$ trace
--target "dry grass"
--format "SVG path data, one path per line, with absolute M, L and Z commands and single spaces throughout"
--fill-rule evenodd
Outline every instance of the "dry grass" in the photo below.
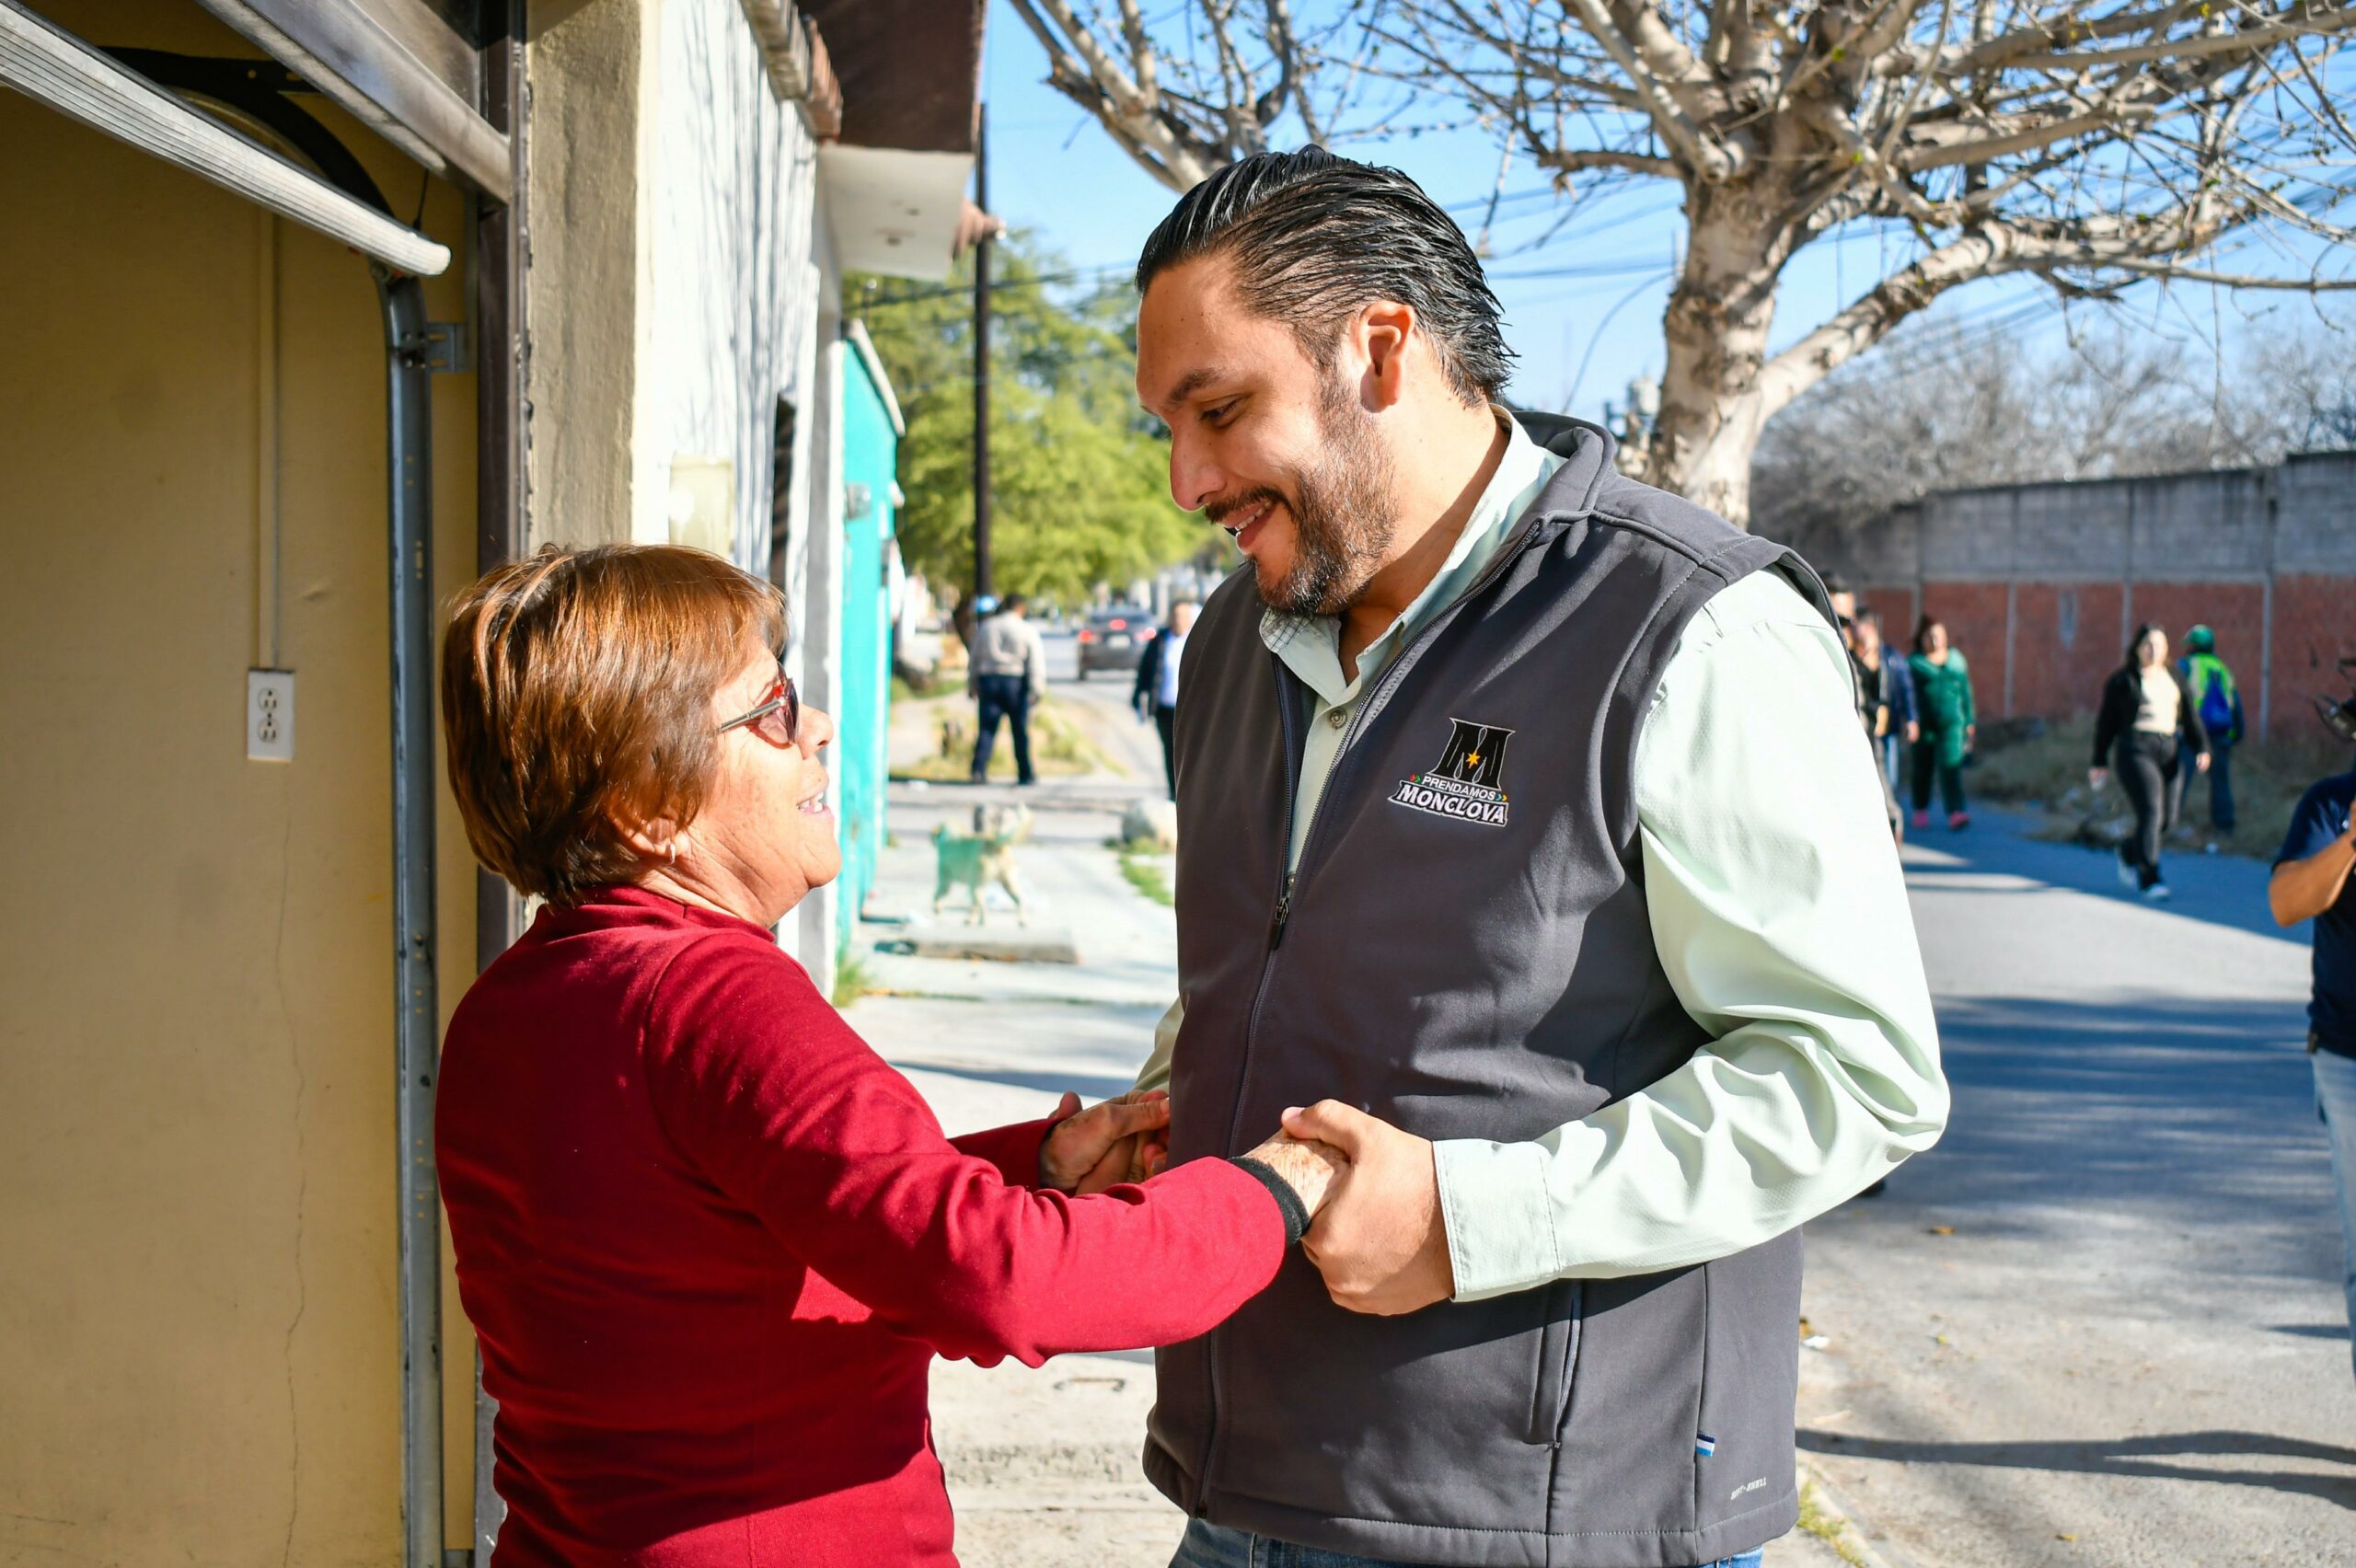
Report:
M 1034 770 L 1043 778 L 1072 778 L 1114 770 L 1077 721 L 1050 698 L 1034 706 L 1029 719 Z M 935 751 L 920 759 L 894 767 L 894 776 L 941 782 L 962 781 L 969 778 L 977 721 L 973 705 L 962 698 L 937 701 L 929 716 L 939 738 Z M 1011 783 L 1017 776 L 1010 729 L 1002 724 L 992 755 L 988 778 Z
M 1804 1477 L 1801 1484 L 1798 1528 L 1825 1541 L 1845 1562 L 1864 1568 L 1867 1560 L 1857 1545 L 1846 1519 L 1827 1510 L 1813 1479 Z
M 2050 821 L 2043 836 L 2109 843 L 2111 830 L 2131 820 L 2131 810 L 2115 778 L 2096 792 L 2086 779 L 2094 731 L 2091 719 L 2054 722 L 2021 721 L 1982 727 L 1977 759 L 1966 776 L 1967 790 L 1977 799 L 2047 812 Z M 2296 801 L 2311 783 L 2349 765 L 2317 725 L 2315 733 L 2261 743 L 2247 740 L 2234 751 L 2232 765 L 2237 823 L 2232 834 L 2216 834 L 2209 827 L 2207 778 L 2195 773 L 2186 783 L 2183 819 L 2173 838 L 2179 847 L 2217 842 L 2220 851 L 2269 859 L 2280 846 Z

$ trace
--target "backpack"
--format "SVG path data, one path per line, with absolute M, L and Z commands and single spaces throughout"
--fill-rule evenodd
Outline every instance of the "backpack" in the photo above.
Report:
M 2211 657 L 2193 661 L 2192 673 L 2200 689 L 2199 714 L 2205 729 L 2214 739 L 2223 740 L 2230 736 L 2234 729 L 2236 707 L 2231 676 L 2222 663 Z

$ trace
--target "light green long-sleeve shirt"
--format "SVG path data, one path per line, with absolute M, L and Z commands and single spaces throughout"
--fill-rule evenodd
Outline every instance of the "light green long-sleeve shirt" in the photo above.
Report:
M 1657 950 L 1680 1003 L 1714 1039 L 1680 1069 L 1589 1116 L 1530 1141 L 1448 1140 L 1434 1146 L 1441 1205 L 1460 1301 L 1523 1290 L 1558 1277 L 1608 1277 L 1688 1265 L 1740 1251 L 1828 1210 L 1939 1136 L 1948 1107 L 1926 983 L 1870 752 L 1856 725 L 1846 658 L 1831 626 L 1778 575 L 1759 572 L 1717 594 L 1685 628 L 1639 739 L 1634 781 L 1647 903 Z M 1433 584 L 1362 658 L 1357 681 L 1341 679 L 1337 624 L 1268 616 L 1262 635 L 1313 694 L 1292 851 L 1295 865 L 1353 704 L 1406 640 L 1468 587 L 1558 463 L 1517 428 L 1503 461 Z M 1184 998 L 1161 1020 L 1139 1087 L 1166 1084 Z

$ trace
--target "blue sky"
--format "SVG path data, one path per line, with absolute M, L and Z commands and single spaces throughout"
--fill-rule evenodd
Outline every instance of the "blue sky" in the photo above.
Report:
M 1506 179 L 1508 219 L 1496 226 L 1489 271 L 1507 315 L 1507 339 L 1520 359 L 1511 395 L 1519 402 L 1595 417 L 1637 375 L 1659 374 L 1667 276 L 1682 236 L 1676 189 L 1663 180 L 1640 183 L 1592 208 L 1535 254 L 1502 254 L 1543 233 L 1553 209 L 1542 178 L 1523 169 Z M 1175 197 L 1135 165 L 1085 113 L 1045 86 L 1046 58 L 1007 0 L 994 0 L 987 40 L 983 93 L 990 110 L 990 206 L 1015 226 L 1030 229 L 1076 268 L 1126 268 Z M 1807 248 L 1785 271 L 1773 340 L 1778 348 L 1804 334 L 1883 274 L 1883 258 L 1905 255 L 1906 237 L 1859 228 Z M 1449 134 L 1347 144 L 1337 150 L 1402 167 L 1472 233 L 1496 179 L 1496 147 L 1471 135 Z M 1933 310 L 1973 332 L 2007 333 L 2035 352 L 2061 343 L 2068 329 L 2050 290 L 2019 278 L 1987 281 L 1956 291 Z M 2230 343 L 2241 311 L 2309 309 L 2300 296 L 2244 294 L 2212 312 L 2212 289 L 2177 284 L 2168 295 L 2149 285 L 2133 290 L 2130 315 L 2151 329 L 2194 342 L 2196 350 L 2220 322 Z

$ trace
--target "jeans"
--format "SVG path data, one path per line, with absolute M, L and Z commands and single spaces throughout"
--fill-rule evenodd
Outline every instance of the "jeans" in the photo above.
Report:
M 2137 872 L 2139 886 L 2148 889 L 2162 880 L 2160 866 L 2162 835 L 2175 821 L 2180 802 L 2182 779 L 2177 744 L 2172 736 L 2133 732 L 2120 737 L 2112 750 L 2114 771 L 2133 809 L 2136 824 L 2132 837 L 2119 847 L 2120 860 Z
M 1900 733 L 1894 731 L 1881 738 L 1882 760 L 1888 784 L 1893 793 L 1903 786 L 1903 755 L 1906 744 Z
M 2218 833 L 2231 833 L 2235 826 L 2236 815 L 2231 783 L 2231 744 L 2212 739 L 2211 750 L 2212 761 L 2208 775 L 2210 824 Z M 2196 770 L 2196 754 L 2187 745 L 2181 749 L 2178 767 L 2179 777 L 2188 779 Z
M 2351 1366 L 2356 1368 L 2356 1057 L 2318 1050 L 2313 1055 L 2319 1116 L 2328 1129 L 2332 1168 L 2344 1246 L 2343 1284 L 2351 1332 Z
M 1937 740 L 1927 737 L 1912 744 L 1912 808 L 1917 812 L 1927 811 L 1931 799 L 1934 776 L 1945 808 L 1951 816 L 1966 811 L 1961 767 L 1940 762 Z
M 979 727 L 970 775 L 976 783 L 986 779 L 1001 716 L 1007 720 L 1011 732 L 1019 782 L 1028 786 L 1035 781 L 1031 755 L 1029 728 L 1030 695 L 1024 675 L 984 674 L 976 682 L 979 709 Z
M 1417 1565 L 1302 1547 L 1217 1526 L 1198 1518 L 1191 1521 L 1170 1568 L 1414 1568 Z M 1696 1568 L 1761 1568 L 1762 1551 L 1753 1551 Z

